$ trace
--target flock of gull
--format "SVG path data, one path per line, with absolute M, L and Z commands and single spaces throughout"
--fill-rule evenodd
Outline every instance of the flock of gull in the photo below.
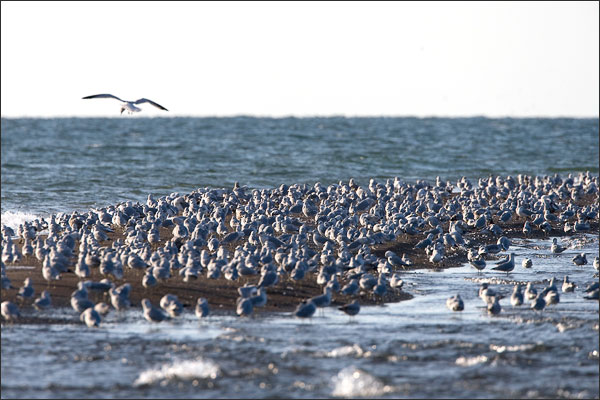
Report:
M 545 235 L 561 230 L 569 234 L 592 231 L 591 225 L 598 222 L 599 178 L 588 173 L 581 173 L 577 176 L 517 176 L 481 178 L 474 184 L 464 176 L 454 185 L 448 181 L 406 183 L 396 177 L 379 184 L 372 178 L 367 186 L 359 186 L 352 180 L 327 186 L 302 184 L 282 185 L 273 189 L 249 189 L 236 183 L 232 189 L 198 189 L 186 195 L 174 194 L 156 199 L 150 194 L 145 204 L 128 202 L 80 213 L 52 215 L 49 221 L 41 219 L 21 224 L 16 231 L 2 225 L 2 291 L 15 290 L 14 301 L 3 301 L 1 315 L 10 322 L 20 317 L 18 303 L 44 310 L 52 306 L 50 291 L 52 283 L 67 273 L 75 273 L 80 281 L 70 297 L 72 307 L 87 326 L 99 326 L 110 309 L 124 310 L 133 306 L 130 297 L 132 286 L 148 289 L 177 279 L 191 285 L 203 285 L 199 278 L 238 281 L 240 277 L 255 277 L 256 284 L 239 285 L 236 314 L 250 317 L 255 309 L 267 305 L 269 288 L 281 282 L 298 282 L 311 276 L 322 289 L 322 294 L 302 300 L 293 313 L 297 318 L 311 318 L 316 311 L 331 306 L 335 295 L 352 300 L 338 309 L 350 316 L 358 314 L 361 307 L 357 299 L 361 293 L 381 300 L 388 292 L 402 290 L 402 270 L 418 266 L 413 260 L 428 260 L 429 264 L 421 266 L 441 265 L 446 258 L 463 255 L 479 274 L 493 258 L 497 261 L 491 269 L 508 275 L 515 267 L 514 252 L 498 260 L 499 253 L 508 251 L 512 244 L 503 228 L 520 226 L 525 237 L 541 232 Z M 26 256 L 38 258 L 47 287 L 38 298 L 30 277 L 19 289 L 12 286 L 5 264 L 17 264 Z M 529 282 L 523 294 L 521 285 L 516 285 L 510 303 L 518 307 L 528 298 L 533 309 L 539 311 L 559 301 L 559 292 L 553 279 L 538 295 Z M 144 318 L 154 323 L 180 316 L 185 309 L 176 294 L 166 294 L 157 306 L 145 297 L 141 302 Z M 478 292 L 491 314 L 499 314 L 501 296 L 484 282 Z M 408 255 L 389 250 L 382 256 L 375 250 L 384 245 L 391 249 L 401 241 L 415 243 Z M 199 318 L 210 316 L 210 307 L 206 298 L 198 298 L 194 313 Z M 124 282 L 124 268 L 143 271 L 142 282 Z M 458 294 L 447 300 L 447 307 L 454 311 L 464 310 L 464 302 Z M 94 303 L 89 296 L 90 291 L 105 292 L 111 301 Z M 598 281 L 588 287 L 586 298 L 598 299 Z M 550 252 L 558 254 L 566 249 L 555 239 Z M 573 291 L 575 287 L 565 275 L 562 292 Z M 587 265 L 586 253 L 573 258 L 575 265 Z M 89 280 L 94 268 L 105 278 L 99 281 Z M 122 238 L 109 240 L 110 232 L 123 233 Z M 521 266 L 529 269 L 533 262 L 526 258 Z M 597 271 L 599 262 L 597 255 L 592 263 Z M 496 243 L 480 244 L 493 238 Z M 165 228 L 172 232 L 163 238 Z

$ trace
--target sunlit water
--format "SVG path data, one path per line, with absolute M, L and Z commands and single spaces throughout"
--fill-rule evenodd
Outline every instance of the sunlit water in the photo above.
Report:
M 583 300 L 582 287 L 594 280 L 592 266 L 577 267 L 569 260 L 578 252 L 587 251 L 590 262 L 598 252 L 598 237 L 590 234 L 586 243 L 572 242 L 567 252 L 549 257 L 551 240 L 516 243 L 517 265 L 508 280 L 534 281 L 539 291 L 552 275 L 561 280 L 566 273 L 579 285 L 574 293 L 561 294 L 559 304 L 537 314 L 528 307 L 511 308 L 508 298 L 512 287 L 503 273 L 485 271 L 481 277 L 469 266 L 437 272 L 425 270 L 404 273 L 405 290 L 415 296 L 411 301 L 363 308 L 353 321 L 334 308 L 306 323 L 285 314 L 262 314 L 250 319 L 219 315 L 201 323 L 189 312 L 174 321 L 153 325 L 143 319 L 140 309 L 110 314 L 99 329 L 88 329 L 80 323 L 61 325 L 2 325 L 1 397 L 119 397 L 467 397 L 598 397 L 598 301 Z M 150 192 L 156 197 L 174 192 L 187 193 L 199 187 L 231 187 L 235 181 L 253 188 L 272 188 L 284 183 L 330 183 L 354 178 L 360 185 L 397 176 L 408 182 L 439 177 L 454 181 L 463 175 L 474 179 L 490 175 L 575 173 L 588 170 L 598 174 L 598 119 L 546 119 L 286 118 L 239 118 L 111 119 L 2 119 L 2 222 L 15 226 L 21 221 L 58 212 L 82 211 L 123 201 L 144 201 Z M 492 285 L 507 295 L 500 316 L 489 316 L 477 294 L 480 279 L 497 278 Z M 445 307 L 445 299 L 458 292 L 465 301 L 465 312 L 453 313 Z M 50 314 L 79 320 L 71 309 L 57 309 Z M 533 257 L 534 267 L 528 271 L 519 266 L 523 257 Z
M 326 184 L 352 179 L 365 186 L 371 178 L 383 180 L 397 176 L 410 183 L 423 178 L 434 182 L 436 175 L 454 182 L 463 175 L 473 179 L 495 175 L 574 173 L 588 170 L 597 174 L 599 154 L 598 119 L 374 118 L 239 118 L 195 118 L 33 119 L 2 119 L 1 140 L 1 205 L 3 220 L 17 212 L 44 215 L 57 212 L 87 211 L 92 206 L 102 207 L 122 201 L 144 201 L 150 192 L 156 197 L 174 192 L 187 193 L 200 187 L 232 187 L 236 181 L 251 188 L 272 188 L 283 184 L 320 182 Z
M 258 315 L 251 319 L 232 316 L 215 316 L 201 322 L 189 311 L 174 321 L 158 324 L 147 323 L 139 309 L 110 314 L 99 329 L 89 329 L 82 325 L 40 326 L 2 326 L 2 397 L 109 397 L 126 398 L 149 397 L 391 397 L 519 398 L 528 397 L 598 397 L 598 302 L 583 299 L 583 288 L 594 279 L 592 265 L 577 267 L 570 260 L 576 253 L 598 254 L 598 238 L 592 234 L 563 241 L 570 247 L 563 254 L 549 256 L 551 241 L 515 241 L 517 268 L 509 275 L 485 270 L 481 276 L 469 265 L 439 272 L 424 270 L 404 273 L 405 290 L 415 295 L 413 300 L 382 306 L 364 306 L 353 321 L 333 307 L 308 322 L 298 320 L 286 313 Z M 511 307 L 509 298 L 514 282 L 533 282 L 539 292 L 553 275 L 560 282 L 566 273 L 578 286 L 574 293 L 560 293 L 560 303 L 538 313 L 530 309 L 529 302 L 518 308 Z M 505 295 L 500 316 L 489 316 L 477 293 L 480 281 L 491 282 L 492 286 Z M 450 312 L 445 305 L 445 299 L 459 292 L 466 303 L 464 312 Z M 533 258 L 533 267 L 525 270 L 519 265 L 524 255 Z M 54 315 L 77 317 L 71 309 L 60 309 Z

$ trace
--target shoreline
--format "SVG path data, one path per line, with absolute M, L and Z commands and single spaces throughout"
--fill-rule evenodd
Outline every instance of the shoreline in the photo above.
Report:
M 176 270 L 170 279 L 150 289 L 143 288 L 141 284 L 144 269 L 134 269 L 124 266 L 122 279 L 111 279 L 117 287 L 126 282 L 131 283 L 132 289 L 130 294 L 131 306 L 141 310 L 141 299 L 147 298 L 157 307 L 162 296 L 168 293 L 177 295 L 188 311 L 192 313 L 199 296 L 207 299 L 213 314 L 235 314 L 238 287 L 248 284 L 257 284 L 260 278 L 260 272 L 250 277 L 241 276 L 235 281 L 227 280 L 222 275 L 217 279 L 209 279 L 205 273 L 199 274 L 197 279 L 185 283 Z M 42 276 L 42 262 L 31 255 L 23 256 L 18 263 L 6 263 L 6 276 L 10 279 L 13 289 L 1 289 L 1 301 L 10 301 L 26 309 L 32 309 L 33 298 L 28 300 L 22 306 L 16 295 L 25 278 L 32 278 L 36 299 L 43 290 L 49 290 L 52 300 L 52 307 L 70 307 L 70 297 L 80 279 L 72 272 L 63 272 L 60 280 L 49 283 Z M 449 248 L 441 262 L 435 263 L 431 262 L 424 250 L 414 249 L 415 244 L 427 237 L 424 229 L 415 234 L 400 233 L 393 241 L 369 245 L 371 253 L 379 259 L 385 260 L 385 251 L 392 250 L 399 256 L 406 254 L 413 262 L 413 266 L 392 268 L 392 272 L 402 277 L 403 271 L 421 269 L 441 269 L 457 267 L 468 262 L 466 247 Z M 289 275 L 281 277 L 280 282 L 267 288 L 268 301 L 264 307 L 254 309 L 256 314 L 293 311 L 301 301 L 323 293 L 323 287 L 317 283 L 317 273 L 322 264 L 318 265 L 301 280 L 293 281 Z M 361 290 L 359 294 L 351 297 L 337 293 L 333 294 L 330 307 L 337 307 L 357 299 L 361 305 L 373 305 L 404 301 L 413 297 L 410 293 L 389 287 L 384 296 L 376 296 L 369 291 Z M 515 215 L 506 223 L 501 222 L 495 214 L 490 220 L 501 227 L 506 238 L 524 237 L 522 229 L 525 218 Z M 464 233 L 464 239 L 471 248 L 496 242 L 499 236 L 477 229 L 472 229 Z M 552 230 L 546 233 L 537 228 L 527 238 L 539 238 L 571 236 L 575 233 L 565 233 L 561 222 L 551 222 Z M 115 230 L 108 234 L 108 239 L 99 243 L 101 247 L 112 247 L 116 243 L 123 243 L 126 239 L 123 226 L 107 224 Z M 44 317 L 42 310 L 19 320 L 15 323 L 62 323 L 57 320 Z M 160 242 L 152 244 L 151 249 L 155 251 L 173 238 L 173 227 L 160 227 Z M 579 199 L 567 203 L 582 208 L 597 204 L 597 194 L 585 194 Z M 295 216 L 309 231 L 317 228 L 313 219 L 296 212 Z M 90 290 L 90 301 L 110 303 L 110 296 Z M 246 237 L 223 246 L 231 254 L 247 241 Z M 79 240 L 76 240 L 69 268 L 73 271 L 79 251 Z M 101 275 L 98 267 L 93 267 L 89 279 L 96 282 L 107 277 Z M 348 282 L 347 271 L 341 271 L 337 274 L 341 288 Z M 590 228 L 588 232 L 599 233 L 598 217 L 589 221 Z M 233 209 L 224 219 L 225 225 L 229 225 L 236 213 Z M 445 203 L 461 195 L 457 193 L 447 194 L 443 197 Z M 21 237 L 12 240 L 20 252 L 24 242 Z M 442 231 L 448 233 L 451 220 L 441 222 Z M 318 253 L 320 249 L 312 242 L 307 246 Z M 370 265 L 366 269 L 376 275 L 376 266 Z M 369 209 L 356 212 L 357 217 L 367 213 Z M 15 267 L 31 266 L 32 269 L 15 269 Z M 224 236 L 215 233 L 213 237 L 217 237 L 222 240 Z M 350 255 L 356 255 L 357 249 L 353 249 Z M 73 310 L 74 319 L 80 316 Z M 224 193 L 234 193 L 229 188 Z M 185 214 L 180 211 L 177 216 Z

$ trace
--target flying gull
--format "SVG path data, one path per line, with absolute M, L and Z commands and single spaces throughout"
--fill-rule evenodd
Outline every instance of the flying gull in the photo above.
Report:
M 124 103 L 121 106 L 121 114 L 126 110 L 131 114 L 135 112 L 139 112 L 142 110 L 134 105 L 136 104 L 149 103 L 158 108 L 162 110 L 169 111 L 164 107 L 155 102 L 145 98 L 141 98 L 135 101 L 126 101 L 119 98 L 111 94 L 98 94 L 84 97 L 81 99 L 105 98 L 114 98 Z

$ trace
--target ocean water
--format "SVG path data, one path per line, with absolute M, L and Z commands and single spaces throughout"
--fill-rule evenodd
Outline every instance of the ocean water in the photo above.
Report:
M 575 267 L 570 258 L 581 252 L 598 253 L 598 236 L 590 234 L 561 240 L 568 250 L 556 256 L 549 256 L 552 240 L 513 240 L 517 266 L 510 276 L 487 269 L 481 276 L 469 265 L 442 271 L 419 270 L 403 273 L 404 290 L 415 295 L 411 300 L 379 306 L 363 307 L 353 321 L 335 308 L 328 308 L 322 316 L 315 315 L 311 322 L 296 320 L 290 313 L 258 314 L 251 319 L 232 316 L 213 316 L 201 322 L 189 311 L 173 321 L 153 325 L 144 319 L 139 308 L 109 314 L 98 329 L 89 329 L 82 325 L 2 325 L 1 398 L 397 398 L 599 398 L 598 301 L 584 300 L 583 287 L 595 280 L 592 265 Z M 560 293 L 560 302 L 539 313 L 532 310 L 528 302 L 520 307 L 511 307 L 509 297 L 515 282 L 532 282 L 539 292 L 553 276 L 560 280 L 565 273 L 578 285 L 574 293 Z M 497 316 L 489 316 L 477 292 L 481 282 L 487 282 L 506 298 L 500 301 L 502 312 Z M 445 305 L 445 299 L 459 292 L 466 305 L 463 312 L 450 312 Z M 54 309 L 49 315 L 78 318 L 73 309 Z M 532 258 L 534 266 L 529 270 L 519 267 L 524 256 Z
M 479 276 L 469 265 L 442 271 L 420 270 L 402 273 L 406 291 L 415 296 L 411 301 L 363 308 L 353 320 L 332 307 L 310 322 L 293 319 L 289 313 L 259 314 L 249 320 L 221 314 L 200 322 L 189 312 L 171 322 L 152 324 L 143 319 L 140 308 L 109 314 L 99 329 L 88 329 L 79 323 L 63 325 L 2 325 L 1 398 L 257 398 L 276 397 L 453 398 L 587 398 L 599 396 L 598 301 L 584 300 L 582 288 L 595 279 L 593 266 L 574 267 L 571 257 L 585 251 L 590 261 L 598 254 L 598 234 L 580 235 L 562 241 L 569 249 L 560 255 L 549 256 L 552 239 L 513 241 L 517 267 L 509 276 L 487 269 Z M 156 197 L 174 192 L 187 193 L 199 187 L 231 187 L 236 181 L 251 188 L 269 188 L 291 183 L 326 184 L 352 178 L 360 184 L 399 176 L 404 181 L 469 178 L 514 174 L 549 175 L 589 171 L 598 175 L 598 119 L 374 118 L 189 118 L 153 119 L 124 117 L 111 119 L 2 119 L 1 142 L 2 222 L 14 226 L 21 221 L 58 212 L 82 211 L 127 200 L 144 202 L 149 192 Z M 533 282 L 538 291 L 554 276 L 560 281 L 565 273 L 579 286 L 574 293 L 561 293 L 560 303 L 536 314 L 528 305 L 514 309 L 507 300 L 514 282 Z M 476 291 L 483 280 L 505 295 L 500 316 L 489 317 Z M 466 304 L 462 313 L 449 312 L 444 300 L 459 291 Z M 53 309 L 50 316 L 78 318 L 71 309 Z M 524 256 L 534 259 L 531 271 L 519 267 Z
M 232 187 L 235 181 L 252 188 L 273 188 L 285 183 L 329 184 L 352 178 L 359 184 L 368 184 L 369 179 L 383 180 L 397 176 L 410 183 L 418 179 L 435 180 L 436 176 L 455 182 L 460 177 L 476 178 L 494 175 L 522 174 L 539 175 L 588 171 L 598 174 L 599 156 L 599 119 L 376 118 L 257 118 L 245 117 L 223 118 L 124 118 L 1 119 L 1 207 L 3 220 L 11 222 L 24 218 L 27 214 L 44 215 L 59 212 L 86 211 L 91 207 L 102 207 L 122 201 L 145 201 L 148 194 L 159 196 L 174 192 L 187 193 L 199 187 Z

